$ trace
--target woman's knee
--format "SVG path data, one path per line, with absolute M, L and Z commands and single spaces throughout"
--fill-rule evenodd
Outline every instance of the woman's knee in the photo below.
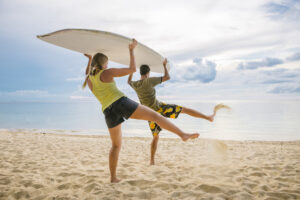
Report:
M 150 118 L 152 118 L 148 121 L 152 121 L 156 123 L 157 123 L 162 116 L 159 114 L 153 111 L 154 112 L 150 114 Z

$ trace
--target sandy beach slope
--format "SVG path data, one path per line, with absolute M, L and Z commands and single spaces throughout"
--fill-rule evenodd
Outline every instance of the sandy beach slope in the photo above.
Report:
M 118 174 L 123 182 L 116 184 L 109 183 L 108 154 L 110 147 L 110 138 L 103 136 L 76 136 L 2 131 L 0 135 L 0 199 L 103 199 L 252 199 L 300 199 L 300 141 L 288 142 L 234 141 L 220 141 L 204 139 L 199 139 L 185 143 L 177 139 L 161 139 L 159 143 L 156 162 L 156 166 L 149 166 L 149 150 L 151 138 L 124 138 L 118 168 Z

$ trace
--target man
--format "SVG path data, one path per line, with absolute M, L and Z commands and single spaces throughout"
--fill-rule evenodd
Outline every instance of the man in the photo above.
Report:
M 216 112 L 215 108 L 213 115 L 208 116 L 190 108 L 185 107 L 173 104 L 167 104 L 160 102 L 156 99 L 156 95 L 155 86 L 171 79 L 166 66 L 167 64 L 167 59 L 165 59 L 163 63 L 164 71 L 164 76 L 160 77 L 150 77 L 150 69 L 148 65 L 140 65 L 140 76 L 141 74 L 140 80 L 136 81 L 132 81 L 132 74 L 129 75 L 128 79 L 128 83 L 136 92 L 141 103 L 142 104 L 158 112 L 162 115 L 169 118 L 177 118 L 180 113 L 187 114 L 194 117 L 199 118 L 205 119 L 211 122 L 213 122 Z M 159 139 L 159 132 L 162 130 L 156 123 L 148 121 L 153 137 L 151 145 L 151 154 L 150 165 L 154 165 L 156 160 L 154 159 L 158 141 Z

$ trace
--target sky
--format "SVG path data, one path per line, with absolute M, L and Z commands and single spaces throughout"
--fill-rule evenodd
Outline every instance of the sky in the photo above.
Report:
M 96 101 L 90 91 L 81 89 L 87 60 L 82 54 L 58 47 L 39 40 L 35 36 L 67 28 L 76 28 L 93 29 L 112 32 L 133 38 L 158 52 L 169 60 L 171 64 L 171 80 L 157 87 L 157 94 L 159 99 L 171 101 L 230 100 L 300 100 L 300 0 L 255 0 L 249 1 L 227 0 L 207 0 L 203 1 L 193 0 L 186 1 L 172 0 L 161 1 L 155 0 L 150 1 L 132 0 L 128 1 L 118 0 L 105 1 L 99 0 L 55 0 L 51 1 L 23 0 L 0 0 L 0 102 L 58 102 L 81 101 Z M 127 77 L 116 79 L 117 85 L 128 97 L 137 100 L 136 94 L 126 83 Z M 110 61 L 109 67 L 124 67 Z M 138 72 L 133 79 L 139 79 Z M 156 77 L 161 74 L 151 74 Z

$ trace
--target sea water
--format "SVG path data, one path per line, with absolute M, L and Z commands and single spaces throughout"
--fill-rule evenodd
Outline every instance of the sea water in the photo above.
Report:
M 224 109 L 219 111 L 213 123 L 207 121 L 203 119 L 198 119 L 181 113 L 177 119 L 169 119 L 186 132 L 198 132 L 204 138 L 209 138 L 231 140 L 258 140 L 279 141 L 300 140 L 300 103 L 296 101 L 228 101 L 222 102 L 231 107 L 230 111 Z M 0 129 L 8 129 L 12 131 L 18 131 L 22 129 L 21 131 L 72 134 L 101 135 L 109 135 L 101 109 L 100 104 L 92 102 L 47 103 L 37 102 L 25 103 L 0 103 Z M 146 121 L 136 120 L 127 120 L 122 126 L 122 132 L 123 136 L 136 137 L 151 137 L 151 133 Z M 211 114 L 214 106 L 218 102 L 210 101 L 204 102 L 169 102 L 174 103 L 195 109 L 205 114 Z M 178 137 L 169 131 L 164 130 L 159 134 L 163 137 Z

